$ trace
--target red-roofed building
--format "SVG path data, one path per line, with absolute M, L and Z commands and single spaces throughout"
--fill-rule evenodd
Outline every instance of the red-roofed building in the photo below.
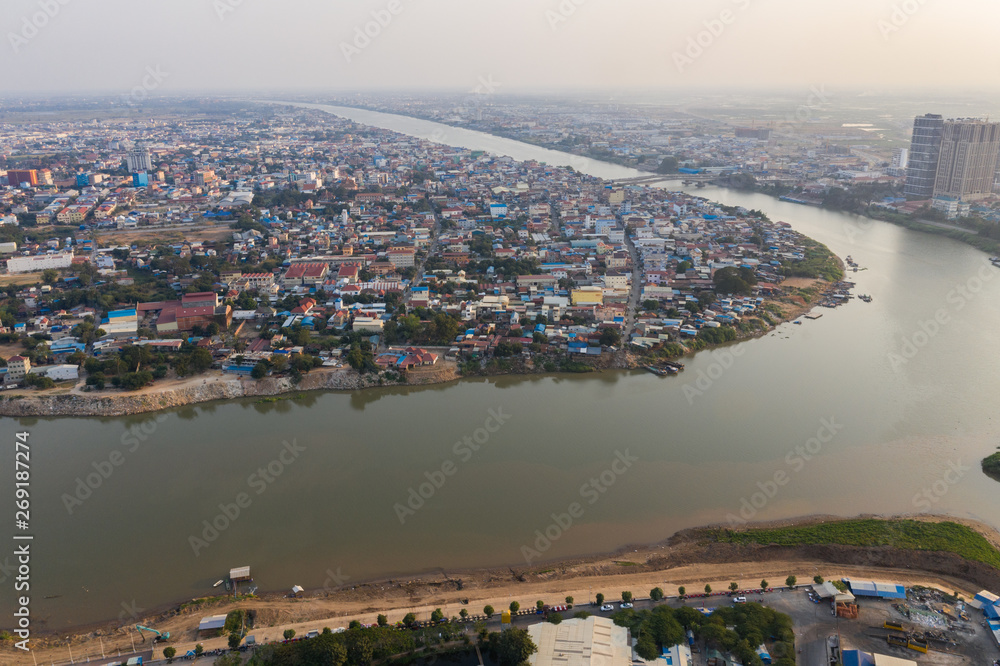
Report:
M 310 285 L 322 283 L 329 272 L 329 264 L 323 263 L 301 263 L 290 266 L 283 277 L 283 284 L 286 288 L 298 285 Z

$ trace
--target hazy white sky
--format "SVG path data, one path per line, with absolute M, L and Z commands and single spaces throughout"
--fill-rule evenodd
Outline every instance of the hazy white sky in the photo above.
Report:
M 97 90 L 123 93 L 144 83 L 160 93 L 262 89 L 450 88 L 465 91 L 487 84 L 504 93 L 538 89 L 727 86 L 796 87 L 818 85 L 886 89 L 892 87 L 971 87 L 995 81 L 997 27 L 1000 23 L 1000 2 L 987 0 L 0 0 L 0 92 Z M 366 28 L 372 37 L 357 37 Z

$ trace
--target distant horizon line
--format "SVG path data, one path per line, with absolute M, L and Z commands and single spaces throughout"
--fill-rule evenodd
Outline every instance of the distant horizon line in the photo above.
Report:
M 426 87 L 393 87 L 309 88 L 305 87 L 276 88 L 184 89 L 149 95 L 149 101 L 196 97 L 208 99 L 268 95 L 409 95 L 413 96 L 458 95 L 479 97 L 485 99 L 501 99 L 522 96 L 552 97 L 582 95 L 660 95 L 664 94 L 764 96 L 776 93 L 801 94 L 802 85 L 760 87 L 732 86 L 689 86 L 630 87 L 571 87 L 559 88 L 530 86 L 519 88 L 505 86 L 503 91 L 486 94 L 478 94 L 465 88 L 456 86 Z M 944 87 L 906 87 L 873 89 L 869 86 L 829 86 L 823 85 L 828 88 L 853 97 L 885 98 L 918 95 L 959 95 L 970 98 L 989 96 L 1000 96 L 1000 85 L 994 88 Z M 6 90 L 0 94 L 0 100 L 112 98 L 127 95 L 129 91 L 119 88 L 68 90 Z

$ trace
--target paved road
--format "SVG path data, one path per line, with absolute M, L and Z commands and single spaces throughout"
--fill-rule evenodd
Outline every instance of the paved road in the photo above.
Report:
M 422 277 L 427 259 L 435 255 L 437 251 L 440 233 L 440 218 L 436 211 L 432 211 L 434 216 L 434 224 L 431 230 L 431 240 L 425 258 L 415 265 L 416 270 L 414 278 L 411 284 L 416 284 Z M 408 304 L 411 298 L 412 292 L 408 290 L 403 293 L 403 303 Z
M 633 331 L 635 323 L 635 312 L 638 306 L 638 302 L 641 289 L 641 268 L 637 249 L 630 235 L 626 231 L 625 238 L 625 243 L 630 255 L 632 266 L 631 293 L 627 305 L 625 327 L 623 335 L 622 346 L 627 345 Z

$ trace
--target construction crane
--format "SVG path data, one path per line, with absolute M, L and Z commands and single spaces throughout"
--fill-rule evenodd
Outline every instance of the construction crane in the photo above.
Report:
M 157 635 L 153 638 L 153 642 L 164 641 L 168 640 L 170 637 L 170 632 L 161 632 L 154 629 L 137 624 L 135 627 L 143 641 L 145 640 L 142 634 L 143 631 L 148 631 Z

